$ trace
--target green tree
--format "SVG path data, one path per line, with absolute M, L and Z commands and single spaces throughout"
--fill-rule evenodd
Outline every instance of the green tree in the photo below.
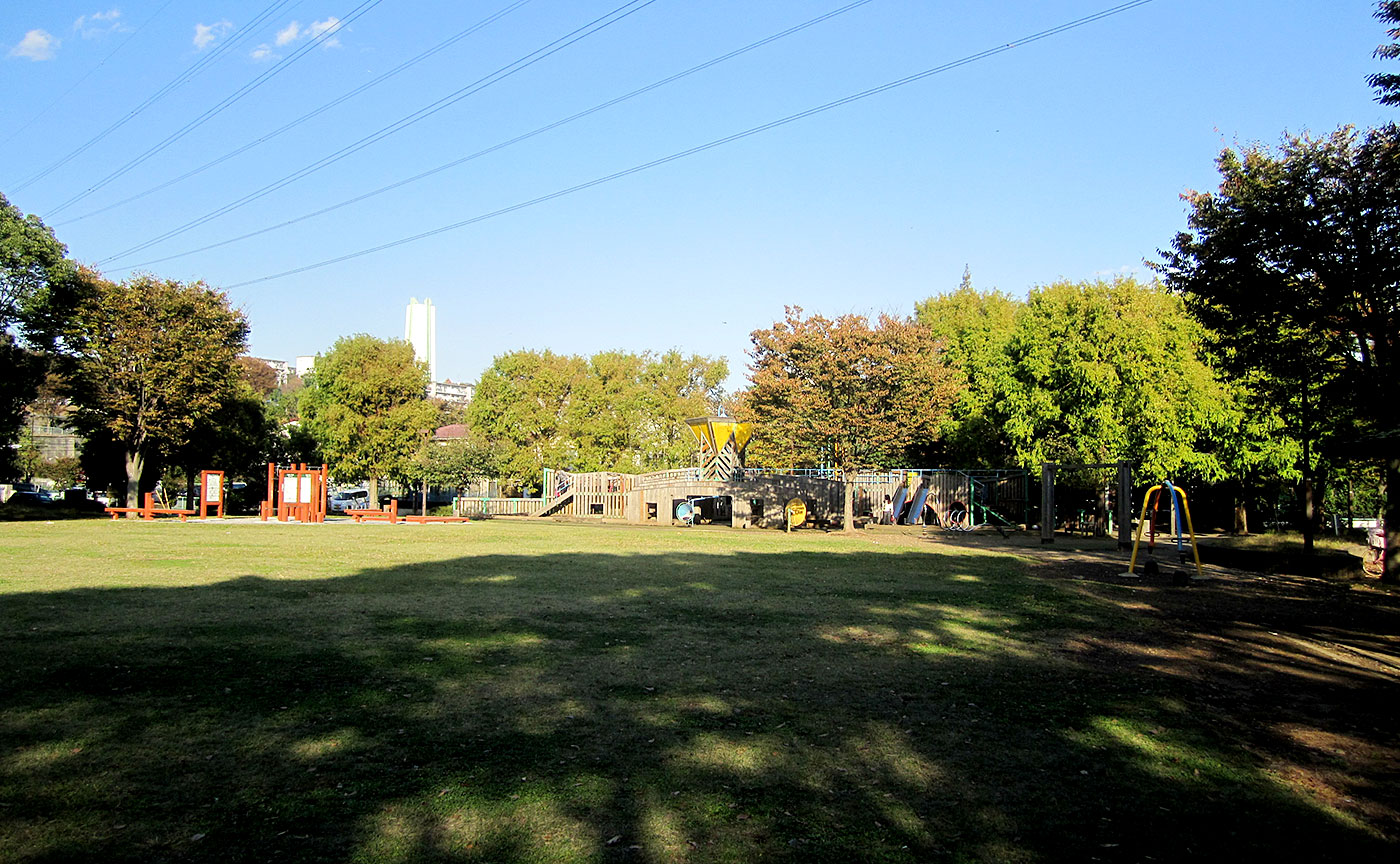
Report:
M 1059 282 L 1032 290 L 1007 347 L 1011 371 L 998 398 L 997 412 L 1016 463 L 1031 468 L 1044 461 L 1097 463 L 1130 460 L 1152 479 L 1187 474 L 1212 482 L 1228 473 L 1213 437 L 1236 421 L 1231 393 L 1199 356 L 1204 333 L 1177 298 L 1156 286 L 1121 277 L 1109 281 Z
M 1000 291 L 980 292 L 973 287 L 970 272 L 966 271 L 958 289 L 948 294 L 931 297 L 916 304 L 915 319 L 928 328 L 945 346 L 945 361 L 965 377 L 942 431 L 947 461 L 957 466 L 1004 467 L 1012 462 L 1011 447 L 1003 431 L 999 401 L 1008 389 L 1011 374 L 1010 343 L 1015 330 L 1017 314 L 1024 308 L 1024 303 Z
M 444 441 L 426 440 L 412 461 L 409 471 L 413 479 L 422 482 L 424 507 L 426 512 L 427 486 L 447 487 L 459 491 L 474 480 L 495 476 L 497 469 L 490 450 L 469 437 Z
M 582 358 L 555 354 L 550 351 L 531 351 L 521 350 L 498 356 L 480 378 L 468 409 L 468 423 L 493 452 L 502 478 L 516 481 L 529 488 L 537 488 L 542 481 L 542 470 L 547 467 L 580 470 L 578 443 L 569 436 L 569 413 L 576 391 L 583 386 L 588 373 L 587 363 Z
M 496 358 L 479 382 L 467 415 L 471 428 L 492 451 L 505 478 L 535 485 L 544 467 L 578 471 L 613 471 L 636 473 L 686 465 L 694 446 L 684 419 L 715 411 L 722 396 L 721 385 L 728 372 L 724 361 L 672 351 L 662 354 L 603 351 L 588 359 L 545 351 L 516 351 Z
M 30 429 L 26 426 L 20 429 L 15 447 L 15 462 L 19 478 L 28 483 L 42 467 L 44 462 L 41 452 Z
M 436 424 L 437 411 L 426 398 L 428 375 L 425 365 L 415 361 L 412 347 L 406 341 L 378 339 L 363 333 L 339 339 L 328 353 L 319 357 L 299 401 L 303 421 L 316 440 L 334 475 L 341 480 L 367 480 L 372 500 L 377 500 L 379 478 L 407 476 L 407 468 Z
M 1400 432 L 1396 354 L 1400 337 L 1400 129 L 1392 124 L 1362 134 L 1347 126 L 1324 137 L 1286 136 L 1276 151 L 1259 146 L 1223 151 L 1217 161 L 1222 180 L 1219 191 L 1189 193 L 1188 230 L 1178 234 L 1159 266 L 1168 286 L 1185 298 L 1190 309 L 1219 336 L 1219 358 L 1234 371 L 1253 374 L 1262 397 L 1283 410 L 1289 434 L 1302 448 L 1305 543 L 1310 549 L 1315 522 L 1313 475 L 1319 451 L 1355 451 L 1365 442 L 1387 463 L 1387 581 L 1400 582 Z
M 1400 0 L 1381 0 L 1374 15 L 1377 19 L 1391 26 L 1387 27 L 1387 34 L 1392 41 L 1378 47 L 1373 54 L 1376 59 L 1391 60 L 1400 59 Z M 1376 101 L 1384 105 L 1391 106 L 1400 105 L 1400 75 L 1393 73 L 1376 73 L 1368 76 L 1367 81 L 1377 92 Z
M 831 320 L 818 315 L 803 318 L 800 307 L 787 307 L 785 319 L 751 335 L 749 386 L 744 399 L 744 418 L 757 422 L 755 454 L 789 464 L 828 465 L 841 471 L 845 482 L 845 529 L 853 529 L 855 474 L 858 470 L 899 461 L 907 449 L 936 439 L 956 396 L 962 377 L 942 362 L 942 344 L 928 328 L 910 320 L 882 315 L 873 326 L 864 316 L 846 315 Z
M 184 445 L 172 452 L 168 459 L 169 465 L 182 469 L 188 501 L 195 501 L 194 486 L 201 470 L 223 470 L 228 481 L 239 479 L 258 481 L 266 477 L 265 466 L 268 461 L 294 461 L 279 459 L 279 430 L 264 401 L 255 393 L 240 371 L 238 379 L 231 384 L 229 391 L 219 408 L 199 423 Z
M 75 265 L 66 258 L 66 249 L 36 216 L 26 216 L 0 194 L 0 477 L 14 473 L 12 459 L 25 408 L 36 396 L 49 368 L 49 357 L 57 337 L 86 285 Z
M 41 470 L 45 476 L 55 481 L 59 489 L 66 489 L 82 483 L 85 477 L 80 460 L 76 457 L 62 456 L 45 462 Z
M 65 380 L 66 393 L 73 402 L 73 426 L 89 437 L 109 441 L 124 453 L 127 501 L 133 507 L 139 500 L 141 479 L 149 461 L 167 458 L 189 443 L 192 434 L 225 404 L 236 380 L 235 358 L 245 349 L 248 327 L 243 315 L 229 307 L 226 296 L 200 282 L 188 284 L 142 275 L 121 283 L 94 280 L 92 294 L 82 301 L 64 336 L 71 362 Z
M 640 440 L 646 470 L 664 470 L 687 464 L 695 448 L 694 437 L 685 423 L 686 419 L 720 412 L 726 395 L 721 387 L 729 374 L 727 362 L 722 358 L 712 358 L 701 355 L 686 355 L 673 349 L 658 356 L 650 356 L 642 371 L 641 386 L 655 400 L 651 415 L 643 419 Z

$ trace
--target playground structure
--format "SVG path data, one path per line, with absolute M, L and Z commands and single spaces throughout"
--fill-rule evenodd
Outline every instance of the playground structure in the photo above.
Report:
M 135 507 L 108 506 L 103 509 L 115 520 L 126 514 L 135 514 L 145 521 L 153 521 L 156 516 L 177 516 L 181 522 L 187 521 L 189 517 L 197 515 L 200 519 L 207 519 L 211 508 L 215 510 L 217 518 L 224 519 L 224 471 L 203 470 L 200 475 L 200 504 L 198 510 L 173 507 L 159 489 L 143 494 L 141 506 Z
M 268 462 L 267 485 L 267 499 L 261 502 L 259 517 L 262 522 L 274 517 L 280 522 L 324 523 L 328 505 L 328 469 L 326 465 L 314 468 L 302 463 L 281 467 Z
M 1057 476 L 1062 472 L 1111 470 L 1115 472 L 1114 488 L 1101 490 L 1104 503 L 1115 503 L 1113 508 L 1105 507 L 1109 514 L 1116 514 L 1118 549 L 1125 549 L 1132 545 L 1132 467 L 1130 462 L 1091 463 L 1075 464 L 1043 462 L 1041 474 L 1041 513 L 1040 526 L 1042 543 L 1054 543 L 1057 526 L 1063 526 L 1068 533 L 1093 530 L 1092 522 L 1086 525 L 1078 513 L 1073 519 L 1059 519 L 1056 509 L 1056 490 Z M 1113 525 L 1113 515 L 1108 515 L 1107 525 Z
M 726 523 L 733 527 L 786 528 L 792 500 L 802 501 L 803 524 L 831 525 L 838 522 L 844 510 L 845 481 L 840 471 L 829 468 L 785 469 L 749 468 L 745 463 L 752 427 L 728 417 L 708 416 L 686 420 L 697 442 L 699 466 L 640 474 L 609 472 L 574 473 L 546 468 L 541 498 L 460 497 L 454 501 L 454 512 L 460 516 L 488 518 L 499 516 L 609 518 L 640 524 Z M 992 471 L 940 469 L 904 469 L 861 473 L 854 478 L 857 518 L 876 519 L 886 495 L 901 498 L 900 524 L 933 524 L 964 531 L 988 525 L 1003 532 L 1026 520 L 1029 476 L 1021 470 Z
M 1186 526 L 1196 571 L 1198 577 L 1203 575 L 1199 553 L 1185 490 L 1175 485 L 1169 479 L 1162 482 L 1149 488 L 1144 496 L 1142 511 L 1132 546 L 1133 550 L 1128 571 L 1123 575 L 1134 576 L 1142 535 L 1145 528 L 1148 532 L 1148 552 L 1143 571 L 1144 576 L 1152 577 L 1158 575 L 1159 567 L 1153 555 L 1155 550 L 1158 518 L 1163 492 L 1170 498 L 1170 513 L 1178 560 L 1185 563 L 1184 538 L 1181 525 Z M 1178 573 L 1178 581 L 1184 582 L 1188 577 Z
M 882 518 L 884 497 L 889 495 L 892 505 L 892 522 L 904 525 L 933 524 L 955 531 L 969 531 L 986 525 L 1003 532 L 1026 522 L 1028 502 L 1028 475 L 1022 470 L 965 470 L 941 468 L 937 469 L 898 469 L 885 472 L 866 472 L 856 476 L 857 496 L 856 517 Z
M 834 471 L 773 472 L 747 468 L 744 463 L 752 426 L 725 416 L 705 416 L 686 420 L 698 446 L 700 464 L 695 467 L 640 474 L 609 472 L 576 473 L 545 469 L 542 498 L 458 498 L 454 503 L 454 514 L 466 517 L 504 516 L 608 518 L 637 523 L 683 524 L 728 522 L 733 527 L 784 527 L 785 504 L 795 497 L 805 501 L 807 522 L 827 523 L 841 512 L 842 485 Z

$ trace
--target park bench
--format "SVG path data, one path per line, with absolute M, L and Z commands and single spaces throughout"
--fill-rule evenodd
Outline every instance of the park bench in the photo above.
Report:
M 386 521 L 390 524 L 396 524 L 399 520 L 397 499 L 392 499 L 388 508 L 372 508 L 350 509 L 343 511 L 345 515 L 352 517 L 357 524 L 367 520 L 371 521 L 382 520 Z

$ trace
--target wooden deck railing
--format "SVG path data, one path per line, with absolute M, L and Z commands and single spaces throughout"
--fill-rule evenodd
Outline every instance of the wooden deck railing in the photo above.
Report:
M 456 515 L 471 517 L 515 516 L 535 516 L 548 505 L 549 500 L 538 498 L 464 498 L 455 499 L 454 508 Z

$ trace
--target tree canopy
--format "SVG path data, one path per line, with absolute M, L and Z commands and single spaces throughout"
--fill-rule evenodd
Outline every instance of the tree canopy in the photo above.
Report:
M 1393 60 L 1400 59 L 1400 0 L 1382 0 L 1374 14 L 1377 19 L 1391 26 L 1387 27 L 1387 34 L 1392 41 L 1378 47 L 1373 54 L 1376 59 Z M 1376 101 L 1384 105 L 1391 106 L 1400 105 L 1400 74 L 1385 72 L 1379 72 L 1368 76 L 1367 81 L 1377 92 Z
M 590 358 L 524 350 L 498 356 L 480 379 L 468 411 L 468 423 L 494 453 L 501 476 L 535 484 L 545 467 L 579 471 L 643 472 L 685 465 L 694 445 L 683 420 L 714 411 L 723 395 L 720 388 L 728 370 L 724 361 L 672 351 L 661 354 L 603 351 Z
M 50 365 L 48 355 L 82 291 L 78 268 L 66 256 L 66 249 L 36 216 L 26 216 L 0 194 L 0 477 L 14 472 L 11 462 L 25 407 L 35 397 Z
M 864 316 L 844 315 L 832 320 L 819 315 L 804 317 L 801 307 L 787 307 L 784 320 L 751 334 L 749 387 L 743 398 L 743 415 L 761 423 L 750 446 L 752 455 L 776 465 L 825 465 L 837 468 L 847 477 L 847 502 L 852 498 L 851 476 L 859 469 L 900 462 L 908 449 L 936 440 L 957 392 L 960 376 L 942 361 L 943 345 L 930 329 L 910 320 L 882 314 L 873 325 Z M 850 527 L 851 506 L 846 507 L 846 525 Z
M 1150 478 L 1187 473 L 1212 482 L 1226 474 L 1212 441 L 1216 433 L 1237 421 L 1230 393 L 1198 355 L 1203 333 L 1179 300 L 1156 286 L 1121 277 L 1110 281 L 1060 282 L 1034 289 L 1018 317 L 1008 350 L 1012 369 L 998 409 L 1016 462 L 1029 468 L 1043 461 L 1085 462 L 1132 461 Z
M 1286 136 L 1276 151 L 1259 145 L 1223 151 L 1217 161 L 1222 180 L 1218 191 L 1188 193 L 1188 230 L 1178 233 L 1159 266 L 1167 283 L 1218 336 L 1219 357 L 1239 374 L 1251 373 L 1261 394 L 1285 412 L 1289 434 L 1305 448 L 1303 468 L 1309 478 L 1319 450 L 1361 452 L 1362 441 L 1371 440 L 1371 453 L 1394 460 L 1400 402 L 1395 355 L 1400 342 L 1400 129 L 1392 124 L 1362 133 L 1348 126 L 1323 137 Z M 1392 492 L 1388 523 L 1392 532 L 1400 528 L 1399 497 Z M 1304 506 L 1311 505 L 1311 485 L 1305 477 Z
M 979 292 L 973 285 L 970 272 L 965 272 L 958 289 L 947 294 L 931 297 L 916 304 L 914 317 L 944 343 L 944 360 L 963 375 L 963 382 L 941 431 L 945 459 L 952 464 L 967 466 L 1002 467 L 1012 463 L 1012 448 L 1004 433 L 1000 405 L 1002 397 L 1008 390 L 1012 370 L 1009 346 L 1016 327 L 1016 318 L 1025 303 L 999 291 Z
M 121 283 L 94 280 L 92 294 L 81 303 L 63 338 L 71 355 L 64 383 L 74 409 L 71 415 L 75 427 L 91 438 L 112 442 L 125 453 L 128 503 L 139 496 L 139 483 L 148 459 L 169 456 L 189 443 L 192 433 L 217 413 L 233 393 L 237 379 L 235 359 L 245 348 L 248 326 L 242 314 L 229 307 L 226 297 L 200 282 L 189 284 L 142 275 Z
M 382 340 L 362 333 L 339 339 L 328 353 L 319 356 L 299 400 L 302 420 L 313 435 L 337 480 L 369 480 L 371 496 L 377 496 L 379 478 L 408 476 L 413 459 L 437 423 L 437 410 L 426 398 L 428 375 L 425 365 L 415 361 L 412 345 L 400 340 Z

